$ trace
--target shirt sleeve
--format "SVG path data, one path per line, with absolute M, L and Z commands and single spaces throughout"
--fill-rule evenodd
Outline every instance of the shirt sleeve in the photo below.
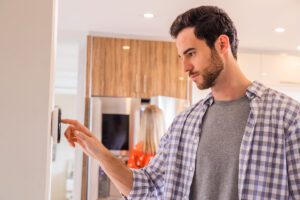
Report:
M 290 126 L 286 140 L 286 150 L 288 173 L 289 196 L 292 199 L 300 199 L 300 115 L 298 112 L 298 116 L 295 119 L 291 126 Z
M 165 133 L 160 142 L 158 153 L 156 155 L 145 168 L 137 169 L 131 169 L 133 173 L 133 187 L 130 193 L 126 199 L 130 200 L 133 199 L 140 199 L 138 200 L 146 199 L 144 200 L 158 199 L 162 196 L 164 185 L 164 174 L 165 172 L 169 140 L 169 136 L 171 132 L 171 127 L 166 134 Z

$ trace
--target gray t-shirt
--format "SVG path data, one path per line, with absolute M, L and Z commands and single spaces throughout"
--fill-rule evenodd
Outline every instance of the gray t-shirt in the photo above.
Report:
M 229 101 L 216 101 L 208 110 L 204 119 L 198 147 L 197 151 L 195 171 L 190 193 L 190 200 L 234 200 L 238 199 L 238 173 L 239 153 L 242 139 L 250 110 L 250 102 L 246 96 L 245 96 L 237 100 Z

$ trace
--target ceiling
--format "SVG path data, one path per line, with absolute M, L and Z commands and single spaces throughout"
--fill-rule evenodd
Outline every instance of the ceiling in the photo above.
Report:
M 240 44 L 240 49 L 244 50 L 265 51 L 272 51 L 284 53 L 292 53 L 300 55 L 300 51 L 296 49 L 300 44 L 300 0 L 294 0 L 214 0 L 209 1 L 205 0 L 108 0 L 60 0 L 58 7 L 58 36 L 65 38 L 71 37 L 79 33 L 87 33 L 111 35 L 121 35 L 138 38 L 164 40 L 171 40 L 168 32 L 171 24 L 178 14 L 182 13 L 188 9 L 202 5 L 215 5 L 224 9 L 232 19 L 237 27 Z M 143 18 L 143 12 L 152 12 L 156 16 L 152 19 L 147 19 Z M 283 27 L 287 30 L 283 33 L 277 33 L 273 30 L 277 27 Z

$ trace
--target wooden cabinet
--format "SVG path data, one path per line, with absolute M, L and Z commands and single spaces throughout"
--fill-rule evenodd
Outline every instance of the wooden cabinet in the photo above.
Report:
M 138 97 L 146 98 L 160 95 L 181 98 L 187 98 L 187 77 L 184 73 L 177 56 L 177 52 L 174 42 L 169 42 L 140 40 L 113 38 L 109 38 L 89 36 L 88 41 L 88 53 L 87 72 L 91 74 L 91 96 Z

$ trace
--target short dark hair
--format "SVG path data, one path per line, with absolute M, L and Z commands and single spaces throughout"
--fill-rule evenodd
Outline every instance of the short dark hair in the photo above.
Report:
M 216 40 L 220 35 L 224 34 L 228 36 L 230 41 L 231 49 L 233 55 L 237 60 L 237 53 L 238 45 L 237 32 L 232 20 L 230 18 L 225 11 L 215 6 L 202 6 L 191 9 L 178 16 L 172 24 L 170 28 L 170 33 L 173 38 L 177 38 L 178 34 L 185 28 L 190 27 L 194 27 L 195 29 L 194 33 L 197 38 L 205 40 L 207 45 L 212 49 L 214 49 L 214 45 Z

